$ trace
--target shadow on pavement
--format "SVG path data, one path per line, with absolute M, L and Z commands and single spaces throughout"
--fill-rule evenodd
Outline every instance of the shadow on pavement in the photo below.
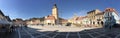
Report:
M 29 27 L 25 29 L 27 30 L 27 31 L 32 34 L 32 36 L 36 37 L 37 38 L 113 38 L 118 37 L 119 38 L 120 36 L 118 36 L 120 33 L 120 28 L 115 28 L 115 27 L 111 29 L 100 28 L 92 29 L 86 29 L 81 31 L 73 32 L 59 32 L 59 30 L 51 31 L 39 31 L 37 30 L 42 30 L 44 29 L 40 29 L 30 28 Z
M 18 35 L 17 31 L 13 31 L 15 32 L 9 33 L 1 32 L 0 34 L 0 38 L 14 38 L 18 37 Z
M 120 38 L 120 28 L 117 25 L 115 26 L 112 29 L 106 29 L 106 28 L 85 29 L 81 31 L 76 31 L 76 32 L 59 32 L 59 30 L 55 30 L 55 31 L 39 31 L 39 30 L 44 30 L 44 29 L 38 29 L 37 28 L 35 29 L 35 28 L 30 28 L 30 27 L 21 27 L 19 31 L 21 32 L 21 38 L 28 38 L 32 36 L 32 37 L 35 37 L 35 38 L 115 38 L 115 37 Z M 0 38 L 15 38 L 20 36 L 18 36 L 18 32 L 17 31 L 14 32 L 9 34 L 0 33 Z M 23 32 L 25 30 L 25 31 L 27 31 L 27 32 Z M 118 27 L 116 28 L 116 26 Z M 18 29 L 17 29 L 18 30 Z M 24 29 L 24 30 L 23 29 Z M 23 31 L 22 31 L 23 30 Z M 29 34 L 28 34 L 29 33 Z

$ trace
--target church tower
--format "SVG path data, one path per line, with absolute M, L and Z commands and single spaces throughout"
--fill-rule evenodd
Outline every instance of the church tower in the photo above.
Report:
M 56 18 L 54 19 L 58 19 L 58 9 L 55 3 L 52 9 L 52 15 Z
M 59 22 L 59 18 L 57 5 L 55 3 L 52 9 L 52 16 L 54 16 L 56 20 L 56 24 L 60 23 Z

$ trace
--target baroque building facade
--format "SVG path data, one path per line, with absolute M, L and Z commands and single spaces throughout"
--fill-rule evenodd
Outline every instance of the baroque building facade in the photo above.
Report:
M 97 18 L 96 17 L 95 18 L 96 14 L 101 13 L 101 11 L 97 9 L 87 12 L 87 16 L 89 21 L 90 22 L 88 23 L 92 25 L 97 24 L 96 21 Z
M 119 24 L 119 19 L 118 12 L 116 12 L 116 10 L 112 8 L 108 8 L 105 10 L 104 17 L 104 26 L 107 27 L 111 27 L 116 24 Z
M 119 24 L 119 17 L 118 17 L 118 13 L 115 11 L 115 9 L 112 8 L 107 8 L 107 9 L 105 9 L 105 11 L 101 11 L 99 9 L 96 9 L 88 12 L 88 11 L 86 16 L 75 16 L 73 18 L 69 19 L 69 22 L 73 24 L 80 24 L 80 25 L 90 25 L 90 26 L 95 26 L 95 27 L 98 27 L 98 26 L 103 26 L 104 24 L 108 24 L 106 22 L 108 22 L 108 21 L 106 21 L 108 18 L 105 17 L 111 17 L 110 15 L 113 15 L 113 17 L 111 18 L 112 21 L 112 18 L 116 19 L 113 22 Z M 109 16 L 108 15 L 109 15 Z M 110 19 L 110 18 L 109 19 Z M 112 23 L 111 24 L 112 24 Z

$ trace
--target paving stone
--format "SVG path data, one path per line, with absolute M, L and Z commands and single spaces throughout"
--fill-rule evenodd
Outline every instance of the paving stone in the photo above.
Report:
M 87 30 L 87 31 L 84 32 L 88 33 L 94 33 L 94 31 L 92 31 Z
M 51 37 L 41 36 L 39 37 L 36 38 L 49 38 Z
M 31 38 L 31 36 L 25 35 L 21 35 L 21 38 Z
M 31 31 L 28 32 L 34 34 L 32 33 L 36 33 L 37 32 Z
M 58 35 L 54 38 L 66 38 L 66 35 Z
M 79 36 L 68 36 L 68 38 L 79 38 Z
M 96 37 L 102 34 L 92 33 L 91 35 L 94 37 Z
M 51 34 L 56 34 L 60 32 L 54 32 Z
M 45 35 L 51 37 L 52 37 L 56 35 L 57 34 L 50 33 L 50 34 Z
M 120 34 L 120 31 L 117 31 L 117 30 L 112 30 L 110 31 L 110 30 L 109 31 L 104 31 L 103 29 L 97 29 L 98 30 L 90 29 L 90 30 L 84 30 L 79 32 L 69 32 L 68 38 L 79 38 L 79 35 L 81 38 L 93 38 L 91 36 L 86 33 L 88 33 L 91 34 L 93 37 L 97 37 L 97 38 L 108 38 L 108 37 L 115 38 L 117 35 Z M 40 37 L 37 38 L 49 38 L 55 36 L 57 33 L 60 33 L 55 38 L 66 38 L 67 33 L 68 34 L 68 32 L 57 32 L 57 31 L 54 31 L 52 32 L 52 31 L 49 32 L 49 31 L 48 32 L 39 32 L 39 31 L 36 31 L 37 29 L 32 29 L 32 28 L 27 29 L 29 33 L 31 33 L 33 36 L 40 36 Z M 32 38 L 29 35 L 28 36 L 26 32 L 24 32 L 22 29 L 21 32 L 20 31 L 21 35 L 23 38 Z M 41 34 L 46 34 L 45 36 L 41 36 Z M 106 34 L 104 36 L 100 36 L 101 34 Z M 80 35 L 76 34 L 79 33 Z M 35 32 L 38 32 L 38 33 L 35 33 Z M 97 32 L 96 34 L 95 32 Z M 38 33 L 40 33 L 39 35 Z M 25 36 L 24 34 L 26 34 Z M 120 38 L 120 36 L 118 38 Z M 105 36 L 108 36 L 108 37 Z M 98 34 L 98 33 L 100 33 Z M 49 36 L 47 37 L 47 36 Z M 26 29 L 26 28 L 25 28 Z
M 106 34 L 106 36 L 108 36 L 112 38 L 114 38 L 119 34 L 115 33 L 109 33 L 111 34 Z
M 41 34 L 46 34 L 50 32 L 48 32 L 38 32 Z
M 79 32 L 80 35 L 87 34 L 87 32 Z
M 101 37 L 96 37 L 99 38 L 110 38 L 105 36 L 99 36 Z
M 78 35 L 77 32 L 70 32 L 69 35 L 73 36 L 77 36 Z
M 69 33 L 67 32 L 63 32 L 59 33 L 59 35 L 67 35 Z
M 77 34 L 77 32 L 69 32 L 69 34 Z
M 93 32 L 103 32 L 103 30 L 99 31 L 101 30 L 98 30 Z
M 24 32 L 20 32 L 22 36 L 23 35 L 26 35 L 28 33 Z
M 35 33 L 36 34 L 31 34 L 34 36 L 41 36 L 41 34 Z
M 120 38 L 120 36 L 119 36 L 116 38 Z
M 87 35 L 80 35 L 81 38 L 93 38 L 91 36 Z
M 106 34 L 106 32 L 98 32 L 101 34 Z

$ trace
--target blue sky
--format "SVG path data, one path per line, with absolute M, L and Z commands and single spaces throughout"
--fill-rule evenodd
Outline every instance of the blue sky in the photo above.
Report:
M 65 18 L 66 19 L 71 18 L 74 14 L 75 13 L 79 16 L 85 16 L 87 12 L 93 10 L 94 9 L 98 9 L 102 11 L 104 11 L 105 8 L 110 8 L 108 7 L 113 8 L 115 8 L 118 13 L 120 12 L 120 2 L 119 4 L 120 0 L 0 0 L 0 8 L 4 13 L 5 15 L 9 15 L 11 19 L 17 18 L 21 18 L 26 19 L 34 17 L 43 17 L 51 14 L 52 8 L 54 3 L 56 3 L 58 7 L 59 15 L 59 17 Z

